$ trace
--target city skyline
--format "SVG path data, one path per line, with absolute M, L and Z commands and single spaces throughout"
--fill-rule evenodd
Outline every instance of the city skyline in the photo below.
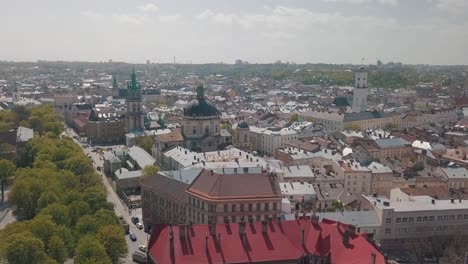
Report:
M 363 57 L 366 64 L 373 64 L 379 59 L 385 63 L 390 61 L 411 64 L 453 65 L 468 64 L 468 59 L 461 55 L 468 44 L 468 2 L 463 0 L 422 0 L 412 1 L 390 0 L 353 0 L 275 1 L 237 2 L 204 0 L 196 3 L 181 1 L 112 1 L 104 0 L 97 3 L 88 0 L 70 3 L 54 0 L 38 2 L 27 0 L 4 3 L 5 15 L 0 18 L 0 22 L 11 25 L 0 30 L 5 37 L 0 52 L 0 60 L 17 61 L 57 60 L 66 61 L 123 61 L 133 63 L 143 63 L 147 60 L 157 63 L 172 63 L 175 55 L 177 63 L 233 63 L 237 58 L 254 63 L 272 63 L 276 61 L 304 63 L 360 64 Z

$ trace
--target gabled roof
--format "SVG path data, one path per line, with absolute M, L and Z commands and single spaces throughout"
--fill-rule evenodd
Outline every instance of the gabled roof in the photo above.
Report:
M 357 233 L 349 235 L 348 243 L 343 243 L 347 225 L 325 219 L 317 225 L 313 225 L 309 218 L 300 218 L 296 220 L 266 223 L 266 232 L 262 232 L 262 222 L 246 223 L 245 228 L 245 237 L 240 236 L 240 224 L 216 224 L 215 235 L 211 235 L 209 225 L 198 225 L 186 226 L 185 237 L 180 237 L 181 230 L 179 226 L 172 226 L 156 225 L 153 229 L 150 240 L 148 244 L 150 256 L 158 263 L 254 263 L 295 261 L 300 259 L 305 255 L 323 256 L 334 264 L 359 264 L 371 262 L 371 254 L 375 254 L 376 258 L 375 264 L 384 264 L 384 258 L 373 245 L 368 242 L 364 237 Z M 302 229 L 304 233 L 304 243 L 301 240 Z

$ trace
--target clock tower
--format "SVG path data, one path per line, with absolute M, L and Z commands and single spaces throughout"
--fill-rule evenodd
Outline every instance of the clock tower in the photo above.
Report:
M 142 107 L 142 101 L 140 85 L 137 81 L 136 76 L 134 68 L 131 75 L 131 79 L 127 85 L 127 92 L 126 103 L 127 107 L 126 124 L 128 133 L 136 131 L 144 131 L 144 115 Z

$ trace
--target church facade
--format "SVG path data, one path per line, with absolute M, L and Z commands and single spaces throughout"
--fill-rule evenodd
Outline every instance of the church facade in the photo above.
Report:
M 197 97 L 188 103 L 184 108 L 182 122 L 182 132 L 186 147 L 193 151 L 200 152 L 205 152 L 218 150 L 218 146 L 220 142 L 220 112 L 217 107 L 205 98 L 203 86 L 198 86 L 197 91 Z

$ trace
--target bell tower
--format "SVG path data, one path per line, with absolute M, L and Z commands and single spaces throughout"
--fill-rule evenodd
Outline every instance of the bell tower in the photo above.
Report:
M 360 69 L 359 70 L 355 72 L 355 86 L 353 90 L 353 97 L 352 112 L 356 112 L 357 113 L 366 111 L 367 107 L 368 84 L 368 73 L 366 72 L 364 67 L 360 67 Z
M 144 115 L 142 107 L 142 102 L 140 85 L 137 81 L 136 76 L 134 69 L 132 70 L 131 79 L 127 85 L 127 94 L 126 103 L 127 107 L 126 126 L 128 133 L 135 131 L 144 131 Z

